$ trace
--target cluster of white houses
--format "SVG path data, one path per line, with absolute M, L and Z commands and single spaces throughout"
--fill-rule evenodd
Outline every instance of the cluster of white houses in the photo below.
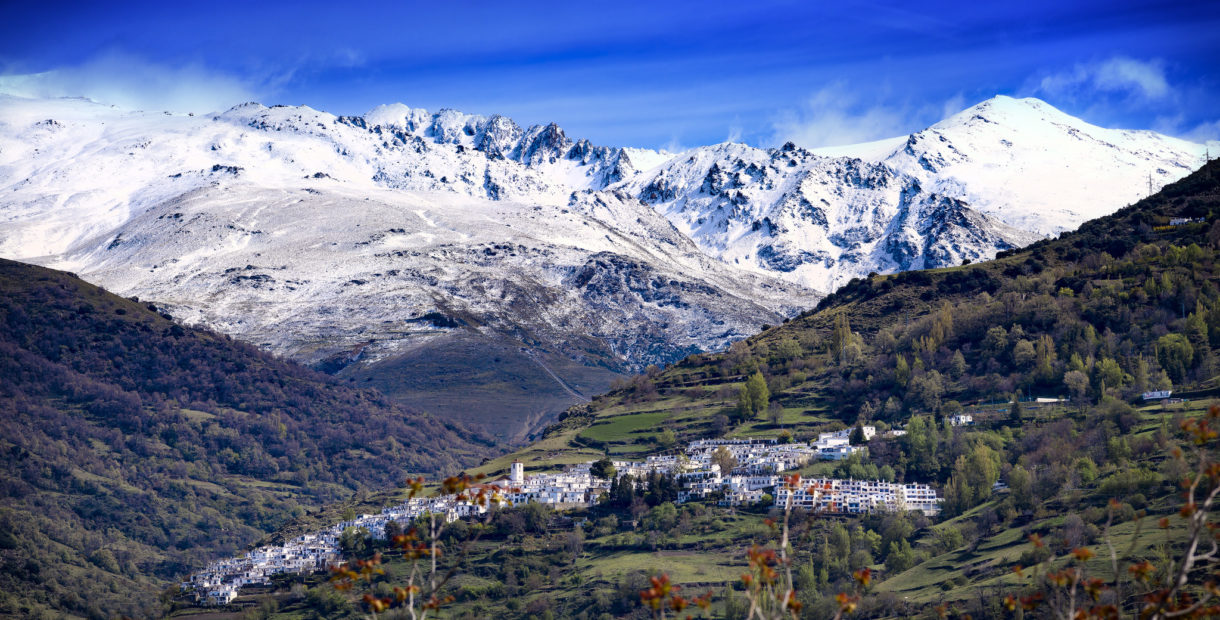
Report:
M 679 502 L 714 498 L 721 504 L 731 506 L 760 503 L 769 492 L 779 505 L 786 505 L 789 493 L 780 474 L 818 460 L 839 460 L 864 449 L 850 444 L 852 429 L 820 435 L 816 442 L 782 444 L 772 439 L 723 439 L 694 441 L 679 453 L 648 457 L 643 461 L 613 461 L 617 476 L 644 480 L 652 473 L 671 474 L 679 481 Z M 339 560 L 339 539 L 347 528 L 362 528 L 374 537 L 383 538 L 388 523 L 406 524 L 430 512 L 449 521 L 485 513 L 487 508 L 453 496 L 413 499 L 375 514 L 365 514 L 318 532 L 300 536 L 281 546 L 259 548 L 240 557 L 213 562 L 182 585 L 193 590 L 200 603 L 217 605 L 230 603 L 243 585 L 268 584 L 273 574 L 317 571 Z M 791 501 L 794 507 L 836 513 L 862 513 L 881 510 L 920 510 L 932 516 L 939 512 L 939 501 L 934 490 L 925 485 L 832 479 L 803 481 Z M 525 476 L 522 463 L 513 462 L 509 475 L 487 484 L 514 505 L 536 502 L 561 508 L 592 506 L 609 488 L 609 481 L 592 475 L 592 461 L 570 466 L 564 472 Z M 714 457 L 720 449 L 728 452 L 736 466 L 724 473 Z M 861 428 L 865 440 L 876 435 L 872 426 Z

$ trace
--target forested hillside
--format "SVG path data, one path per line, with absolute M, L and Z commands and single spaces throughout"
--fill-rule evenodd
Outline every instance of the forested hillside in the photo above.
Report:
M 1216 270 L 1220 239 L 1220 163 L 1215 162 L 1152 197 L 1074 231 L 986 263 L 855 280 L 805 314 L 717 354 L 692 356 L 667 369 L 652 369 L 585 405 L 574 407 L 534 445 L 475 470 L 496 476 L 515 458 L 536 472 L 608 455 L 627 459 L 672 450 L 688 440 L 719 436 L 807 440 L 822 432 L 870 422 L 883 434 L 868 443 L 868 458 L 807 466 L 802 474 L 932 483 L 946 499 L 942 516 L 893 515 L 835 521 L 801 514 L 794 518 L 795 582 L 808 618 L 833 616 L 835 593 L 853 589 L 852 572 L 868 568 L 874 576 L 857 612 L 866 617 L 929 616 L 943 603 L 951 615 L 1000 616 L 1003 596 L 1030 586 L 1010 568 L 1047 561 L 1062 567 L 1076 548 L 1114 543 L 1122 566 L 1161 562 L 1181 550 L 1178 488 L 1188 465 L 1172 456 L 1184 443 L 1178 425 L 1204 414 L 1216 391 L 1216 346 L 1220 344 L 1220 281 Z M 632 591 L 650 565 L 697 593 L 712 586 L 719 613 L 738 618 L 746 547 L 768 539 L 757 518 L 741 520 L 734 511 L 700 504 L 677 506 L 637 489 L 636 497 L 597 506 L 572 556 L 570 525 L 539 529 L 520 544 L 568 553 L 581 578 L 523 588 L 494 560 L 510 550 L 492 546 L 471 568 L 482 579 L 509 584 L 502 588 L 455 590 L 467 612 L 541 616 L 541 609 L 568 616 L 645 615 Z M 1133 614 L 1148 588 L 1124 571 L 1114 578 L 1118 608 Z M 1185 403 L 1144 403 L 1142 391 L 1172 389 Z M 1166 533 L 1137 533 L 1160 517 L 1168 517 Z M 1095 574 L 1110 575 L 1108 556 L 1086 563 Z M 973 415 L 973 426 L 953 426 L 948 418 L 957 412 Z M 1035 533 L 1044 544 L 1026 542 Z
M 148 305 L 109 294 L 66 273 L 0 259 L 0 453 L 0 615 L 31 616 L 46 610 L 77 616 L 112 617 L 121 613 L 143 617 L 159 614 L 158 592 L 205 561 L 239 550 L 296 515 L 365 490 L 392 486 L 410 473 L 447 474 L 476 462 L 492 450 L 485 437 L 394 405 L 375 392 L 344 386 L 325 376 L 211 332 L 180 326 Z

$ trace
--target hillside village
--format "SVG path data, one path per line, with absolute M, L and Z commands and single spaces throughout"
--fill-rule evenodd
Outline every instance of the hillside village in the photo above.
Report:
M 782 474 L 818 460 L 841 460 L 867 449 L 850 443 L 853 428 L 822 434 L 812 443 L 780 443 L 774 439 L 714 439 L 693 441 L 677 454 L 648 456 L 642 461 L 615 460 L 610 479 L 645 481 L 652 474 L 672 475 L 679 483 L 678 504 L 694 500 L 713 501 L 725 507 L 758 504 L 770 499 L 778 505 L 786 505 L 790 491 L 784 487 Z M 316 532 L 301 535 L 282 545 L 260 547 L 240 557 L 215 561 L 183 582 L 182 587 L 193 591 L 200 605 L 225 605 L 234 600 L 243 586 L 269 583 L 275 574 L 313 572 L 340 561 L 340 538 L 349 528 L 364 529 L 374 538 L 385 539 L 387 524 L 405 524 L 428 514 L 443 515 L 445 522 L 485 514 L 488 508 L 467 498 L 450 495 L 426 498 L 416 497 L 375 514 L 363 514 Z M 792 507 L 829 514 L 860 514 L 885 511 L 918 510 L 931 517 L 939 513 L 941 499 L 929 485 L 894 483 L 871 480 L 814 479 L 793 494 Z M 564 509 L 591 507 L 610 489 L 611 480 L 594 475 L 596 460 L 569 466 L 562 472 L 525 476 L 523 463 L 514 461 L 509 474 L 484 485 L 517 506 L 532 502 Z M 866 441 L 877 434 L 873 425 L 858 427 Z M 723 472 L 720 463 L 735 463 L 730 472 Z

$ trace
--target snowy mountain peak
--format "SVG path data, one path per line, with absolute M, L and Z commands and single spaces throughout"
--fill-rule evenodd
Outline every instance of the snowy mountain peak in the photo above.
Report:
M 154 300 L 182 315 L 301 359 L 385 359 L 452 335 L 527 340 L 585 365 L 624 369 L 722 345 L 799 308 L 856 276 L 984 259 L 1121 207 L 1200 166 L 1204 147 L 1158 134 L 1098 128 L 1038 100 L 995 97 L 907 137 L 826 151 L 786 144 L 769 150 L 727 141 L 678 153 L 600 146 L 569 135 L 555 123 L 522 127 L 510 118 L 387 104 L 360 116 L 337 116 L 305 106 L 243 104 L 211 117 L 125 111 L 85 101 L 0 98 L 0 256 L 35 261 L 77 272 L 120 293 Z
M 78 100 L 0 99 L 0 256 L 65 268 L 119 293 L 154 301 L 178 315 L 334 372 L 354 373 L 421 407 L 430 405 L 414 383 L 444 376 L 446 393 L 461 392 L 450 380 L 493 357 L 504 360 L 503 381 L 534 372 L 544 383 L 563 374 L 546 398 L 546 412 L 571 404 L 574 384 L 603 388 L 612 373 L 719 347 L 817 302 L 818 294 L 867 273 L 947 266 L 985 258 L 1113 210 L 1186 173 L 1201 163 L 1204 147 L 1152 133 L 1099 129 L 1037 100 L 996 97 L 906 137 L 826 152 L 787 144 L 771 150 L 727 142 L 677 153 L 597 146 L 550 123 L 524 128 L 509 118 L 387 104 L 360 116 L 337 116 L 304 106 L 243 104 L 211 117 L 127 111 Z M 537 424 L 546 418 L 535 392 L 515 404 L 494 403 L 497 417 L 509 409 Z
M 430 123 L 432 117 L 425 109 L 413 109 L 401 103 L 395 103 L 375 107 L 362 117 L 368 127 L 374 127 L 381 126 L 387 128 L 395 128 L 410 132 L 416 131 Z
M 925 181 L 927 189 L 963 200 L 973 208 L 1018 228 L 1042 234 L 1055 234 L 1134 201 L 1189 173 L 1202 164 L 1205 146 L 1151 132 L 1101 128 L 1071 116 L 1039 99 L 998 96 L 969 108 L 908 137 L 901 147 L 873 159 Z
M 1036 118 L 1061 122 L 1078 122 L 1079 120 L 1061 111 L 1042 100 L 1030 97 L 1019 98 L 1003 95 L 998 95 L 968 108 L 941 121 L 933 126 L 959 124 L 964 119 L 971 119 L 1019 125 L 1023 119 Z
M 996 96 L 906 137 L 853 146 L 809 151 L 790 143 L 769 151 L 729 142 L 694 149 L 622 184 L 633 194 L 661 211 L 706 251 L 736 265 L 826 291 L 868 272 L 945 266 L 992 257 L 996 251 L 1077 226 L 1087 219 L 1109 213 L 1182 176 L 1201 164 L 1205 147 L 1154 133 L 1104 129 L 1073 117 L 1038 99 Z

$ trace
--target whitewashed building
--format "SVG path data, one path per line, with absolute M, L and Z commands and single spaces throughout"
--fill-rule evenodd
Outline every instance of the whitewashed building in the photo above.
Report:
M 929 516 L 939 514 L 941 501 L 934 489 L 926 485 L 895 483 L 873 480 L 812 479 L 803 481 L 794 492 L 783 486 L 775 488 L 775 505 L 786 506 L 791 494 L 793 507 L 811 511 L 835 514 L 862 514 L 883 511 L 918 510 Z

